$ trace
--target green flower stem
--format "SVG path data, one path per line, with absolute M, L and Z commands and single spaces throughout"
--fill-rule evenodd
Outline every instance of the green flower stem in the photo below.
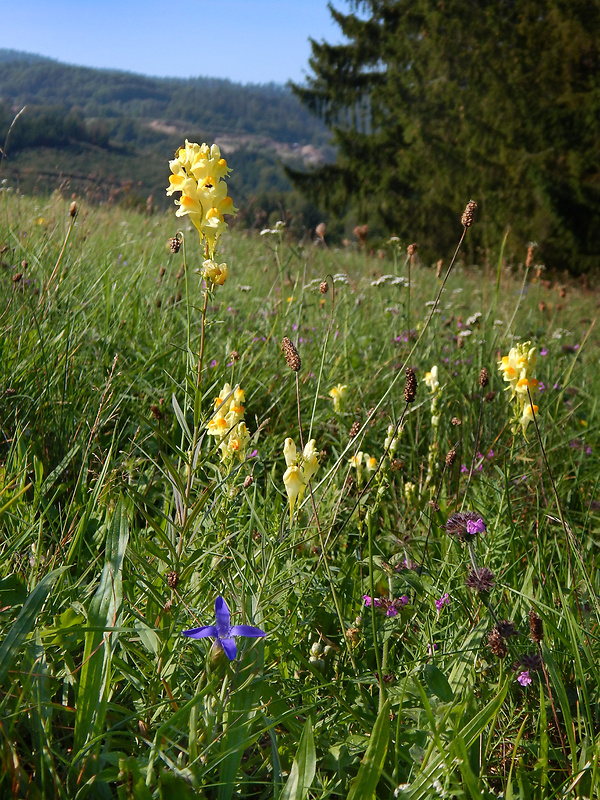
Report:
M 385 691 L 383 679 L 382 660 L 378 649 L 377 630 L 375 611 L 375 597 L 374 574 L 373 551 L 373 517 L 369 516 L 367 529 L 368 535 L 368 551 L 369 569 L 370 573 L 369 578 L 371 603 L 370 606 L 370 613 L 373 642 L 377 667 L 379 686 L 379 708 L 381 708 L 385 700 Z

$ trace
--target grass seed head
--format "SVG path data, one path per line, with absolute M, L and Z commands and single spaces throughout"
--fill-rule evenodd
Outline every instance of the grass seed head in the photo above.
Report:
M 474 218 L 474 214 L 478 204 L 471 199 L 467 204 L 461 218 L 461 222 L 464 228 L 468 228 L 473 224 Z
M 415 400 L 417 388 L 417 381 L 416 376 L 414 370 L 410 367 L 406 367 L 406 383 L 404 393 L 405 400 L 407 403 L 411 403 Z
M 295 346 L 288 337 L 284 337 L 282 341 L 282 349 L 287 363 L 291 370 L 295 372 L 299 371 L 301 367 L 301 359 Z
M 530 636 L 531 640 L 537 644 L 541 643 L 543 640 L 543 624 L 541 619 L 535 612 L 533 608 L 529 611 L 529 622 Z

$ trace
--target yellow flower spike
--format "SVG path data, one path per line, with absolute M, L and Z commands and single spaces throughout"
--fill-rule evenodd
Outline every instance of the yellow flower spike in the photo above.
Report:
M 226 178 L 230 171 L 216 144 L 209 148 L 207 144 L 200 145 L 186 141 L 184 147 L 179 149 L 175 158 L 168 163 L 172 172 L 166 194 L 171 195 L 175 192 L 181 192 L 181 199 L 175 201 L 178 206 L 177 216 L 189 216 L 193 225 L 198 229 L 201 241 L 206 240 L 210 256 L 214 257 L 216 242 L 227 226 L 223 218 L 224 214 L 235 215 L 237 211 L 232 200 L 227 194 Z M 224 280 L 212 282 L 221 285 Z

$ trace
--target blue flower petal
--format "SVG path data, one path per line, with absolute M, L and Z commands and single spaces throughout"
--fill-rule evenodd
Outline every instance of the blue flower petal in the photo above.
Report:
M 196 638 L 197 639 L 207 637 L 212 637 L 216 638 L 218 635 L 217 628 L 214 626 L 203 626 L 201 627 L 187 630 L 182 632 L 182 635 L 192 638 Z
M 229 636 L 230 624 L 230 612 L 222 596 L 218 596 L 215 602 L 216 625 L 218 632 L 219 638 L 226 638 Z
M 221 645 L 228 659 L 231 661 L 235 660 L 237 653 L 237 649 L 234 638 L 219 638 L 219 642 Z
M 259 628 L 247 625 L 233 625 L 230 630 L 230 635 L 233 636 L 258 637 L 266 636 L 266 633 Z

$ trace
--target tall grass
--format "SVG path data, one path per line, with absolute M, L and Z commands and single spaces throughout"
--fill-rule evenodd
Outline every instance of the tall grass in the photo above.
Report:
M 598 578 L 595 568 L 598 520 L 598 355 L 594 294 L 570 286 L 562 298 L 540 272 L 456 263 L 434 308 L 443 281 L 393 241 L 378 256 L 290 241 L 282 230 L 262 237 L 227 234 L 221 247 L 231 277 L 208 301 L 201 380 L 197 375 L 203 303 L 196 232 L 184 230 L 186 261 L 167 247 L 176 220 L 107 207 L 81 209 L 69 234 L 69 205 L 59 198 L 29 199 L 4 192 L 0 220 L 0 515 L 2 558 L 0 585 L 0 797 L 69 798 L 368 798 L 600 796 L 598 776 Z M 511 424 L 513 408 L 495 363 L 516 341 L 538 345 L 537 376 L 545 386 L 526 436 Z M 243 461 L 224 462 L 206 426 L 225 382 L 245 390 L 245 421 L 253 437 Z M 230 664 L 208 638 L 193 642 L 180 636 L 185 629 L 214 624 L 214 602 L 222 595 L 235 621 L 265 629 L 266 639 L 237 639 L 239 657 Z M 304 441 L 315 438 L 321 465 L 291 518 L 284 483 L 284 439 L 300 440 L 299 419 Z M 461 510 L 484 520 L 488 532 L 463 543 L 446 532 L 447 519 Z M 506 657 L 493 654 L 488 634 L 503 620 L 513 621 L 517 634 L 504 640 Z M 490 592 L 475 591 L 464 583 L 475 566 L 495 573 Z M 280 350 L 283 336 L 291 338 L 303 361 L 296 379 Z M 404 397 L 405 366 L 413 367 L 419 385 L 414 403 Z M 544 638 L 531 641 L 530 610 L 542 621 Z M 328 391 L 337 384 L 348 386 L 338 411 Z M 438 366 L 438 390 L 424 380 Z M 489 386 L 478 382 L 483 367 L 489 370 Z

